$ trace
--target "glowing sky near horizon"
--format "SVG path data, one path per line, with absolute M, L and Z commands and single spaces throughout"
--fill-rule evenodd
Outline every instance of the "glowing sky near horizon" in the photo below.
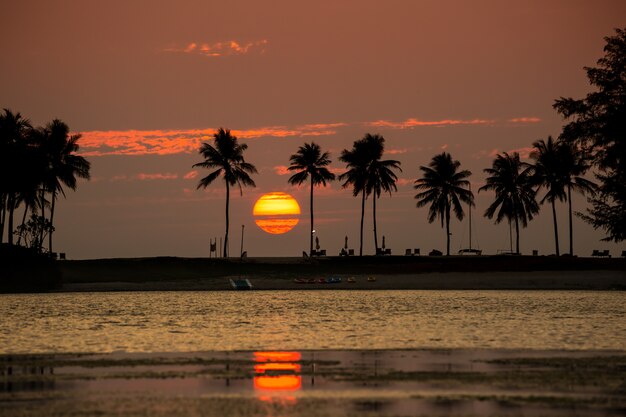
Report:
M 498 152 L 517 151 L 526 158 L 533 140 L 558 135 L 563 122 L 551 107 L 559 96 L 580 97 L 590 91 L 583 66 L 593 66 L 602 55 L 603 38 L 624 25 L 626 2 L 617 0 L 581 1 L 513 1 L 356 0 L 303 2 L 234 0 L 229 2 L 181 1 L 24 1 L 4 3 L 0 15 L 0 107 L 19 111 L 37 125 L 58 117 L 82 135 L 81 151 L 92 163 L 92 181 L 79 183 L 78 191 L 59 201 L 55 215 L 57 249 L 72 258 L 151 256 L 208 256 L 209 239 L 224 236 L 224 186 L 220 183 L 196 191 L 197 181 L 207 173 L 191 166 L 201 160 L 196 150 L 219 127 L 230 128 L 248 147 L 246 159 L 258 166 L 257 187 L 231 193 L 231 253 L 238 252 L 240 225 L 247 225 L 244 250 L 251 256 L 297 256 L 309 246 L 308 186 L 289 186 L 289 156 L 305 142 L 315 141 L 331 153 L 331 171 L 338 174 L 345 168 L 336 157 L 366 132 L 383 134 L 388 157 L 403 162 L 397 192 L 392 197 L 382 196 L 377 205 L 379 233 L 396 254 L 418 246 L 424 252 L 445 247 L 445 235 L 438 223 L 427 224 L 425 209 L 415 209 L 413 182 L 435 153 L 446 151 L 473 173 L 471 180 L 474 191 L 484 183 L 484 171 Z M 358 248 L 360 202 L 338 183 L 315 189 L 316 235 L 329 254 L 339 253 L 348 235 L 350 248 Z M 288 234 L 271 235 L 254 226 L 253 206 L 261 196 L 277 190 L 292 195 L 302 207 L 301 219 Z M 521 235 L 522 252 L 537 249 L 544 254 L 553 252 L 551 212 L 546 207 Z M 508 227 L 475 215 L 474 239 L 489 254 L 509 247 Z M 575 217 L 576 252 L 584 254 L 598 248 L 618 250 L 622 247 L 598 242 L 604 236 Z M 467 245 L 467 223 L 452 223 L 452 250 Z M 373 253 L 371 204 L 368 199 L 365 221 L 365 253 Z M 558 205 L 561 246 L 568 240 L 565 204 Z M 494 196 L 480 192 L 475 213 L 482 214 Z M 585 209 L 585 197 L 574 197 L 574 210 Z

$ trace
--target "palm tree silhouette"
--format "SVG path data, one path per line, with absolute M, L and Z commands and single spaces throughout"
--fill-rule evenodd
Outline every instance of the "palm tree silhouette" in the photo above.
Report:
M 558 149 L 560 164 L 567 193 L 569 221 L 569 254 L 573 256 L 573 226 L 572 195 L 572 191 L 576 191 L 582 194 L 589 193 L 595 195 L 597 188 L 595 183 L 581 176 L 587 172 L 591 165 L 589 160 L 583 153 L 578 150 L 571 143 L 558 139 Z
M 562 170 L 560 158 L 559 146 L 550 135 L 546 142 L 542 139 L 533 142 L 534 150 L 530 153 L 530 158 L 534 160 L 533 168 L 532 181 L 539 191 L 540 188 L 546 188 L 546 194 L 540 201 L 541 205 L 546 201 L 551 203 L 552 208 L 556 256 L 560 255 L 559 245 L 558 228 L 555 203 L 557 199 L 562 202 L 567 199 L 565 188 L 566 188 L 566 182 Z
M 83 157 L 75 154 L 79 149 L 78 140 L 82 138 L 80 134 L 70 135 L 69 126 L 57 118 L 56 119 L 46 125 L 45 130 L 46 134 L 42 136 L 46 139 L 41 144 L 41 149 L 46 161 L 47 170 L 44 174 L 44 191 L 51 194 L 50 211 L 50 223 L 51 227 L 48 237 L 48 251 L 52 253 L 53 222 L 55 211 L 55 203 L 59 193 L 65 197 L 63 185 L 72 190 L 77 190 L 77 178 L 90 179 L 90 163 Z
M 243 153 L 247 148 L 247 144 L 239 144 L 237 138 L 231 134 L 229 129 L 220 128 L 214 135 L 214 146 L 206 142 L 202 144 L 199 152 L 205 160 L 195 164 L 191 167 L 198 167 L 210 169 L 217 168 L 199 181 L 197 189 L 205 188 L 221 175 L 223 176 L 226 187 L 226 225 L 223 256 L 228 257 L 229 213 L 230 186 L 238 186 L 242 195 L 242 186 L 256 186 L 249 174 L 257 173 L 256 167 L 244 160 Z
M 393 191 L 397 191 L 396 181 L 398 176 L 392 171 L 397 170 L 402 171 L 400 167 L 400 162 L 396 160 L 380 160 L 384 150 L 384 143 L 385 139 L 379 135 L 370 135 L 368 141 L 373 148 L 380 148 L 380 156 L 372 160 L 368 169 L 368 179 L 366 187 L 366 195 L 373 194 L 373 219 L 374 241 L 377 254 L 378 252 L 377 227 L 376 214 L 376 201 L 380 196 L 383 191 L 388 192 L 391 197 Z
M 536 194 L 531 179 L 532 167 L 520 161 L 520 155 L 516 152 L 511 155 L 505 152 L 496 156 L 491 168 L 484 169 L 485 173 L 490 175 L 486 178 L 486 185 L 480 187 L 478 191 L 491 190 L 495 191 L 495 200 L 483 214 L 490 219 L 496 216 L 495 223 L 500 223 L 504 218 L 508 218 L 509 224 L 514 220 L 516 233 L 516 253 L 520 254 L 520 239 L 519 222 L 525 228 L 529 220 L 532 220 L 533 216 L 539 212 L 539 207 L 535 198 Z
M 460 166 L 460 162 L 452 159 L 450 154 L 445 152 L 433 157 L 428 167 L 420 166 L 420 169 L 423 173 L 423 177 L 415 181 L 414 189 L 423 191 L 414 196 L 417 200 L 417 208 L 430 204 L 428 218 L 430 224 L 439 216 L 443 228 L 445 219 L 447 246 L 446 254 L 450 256 L 450 210 L 453 209 L 456 216 L 459 220 L 463 219 L 464 213 L 461 201 L 473 207 L 474 203 L 473 193 L 464 187 L 468 187 L 470 182 L 466 179 L 472 174 L 469 170 L 457 171 Z
M 4 109 L 4 113 L 0 115 L 0 199 L 2 210 L 0 218 L 0 244 L 3 240 L 3 236 L 7 212 L 8 214 L 8 244 L 13 245 L 13 232 L 14 212 L 18 204 L 18 194 L 24 186 L 23 181 L 24 177 L 21 175 L 26 167 L 30 166 L 26 153 L 26 144 L 29 133 L 32 128 L 28 119 L 24 119 L 19 112 L 15 114 L 8 109 Z
M 353 196 L 357 197 L 361 193 L 360 245 L 359 254 L 361 257 L 363 253 L 363 229 L 365 205 L 365 200 L 371 191 L 371 186 L 368 190 L 368 185 L 370 182 L 370 166 L 373 161 L 378 160 L 382 157 L 384 139 L 378 135 L 372 135 L 368 133 L 361 139 L 354 142 L 351 150 L 344 149 L 339 159 L 346 164 L 347 171 L 339 175 L 339 179 L 345 182 L 341 185 L 345 188 L 351 185 L 353 190 Z
M 326 168 L 331 162 L 329 152 L 322 153 L 321 148 L 318 144 L 313 142 L 309 144 L 306 143 L 298 149 L 296 153 L 290 156 L 290 162 L 289 171 L 298 171 L 288 179 L 288 183 L 294 185 L 300 185 L 310 178 L 310 249 L 309 255 L 313 255 L 313 239 L 314 223 L 313 194 L 314 186 L 321 184 L 325 187 L 327 182 L 333 181 L 336 176 Z

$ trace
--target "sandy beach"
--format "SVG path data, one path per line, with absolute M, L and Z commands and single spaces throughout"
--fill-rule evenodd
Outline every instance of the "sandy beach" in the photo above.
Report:
M 66 261 L 59 263 L 63 276 L 62 291 L 205 290 L 230 290 L 229 278 L 247 278 L 253 283 L 254 289 L 262 290 L 295 289 L 442 289 L 458 290 L 473 289 L 521 289 L 626 290 L 626 259 L 561 258 L 521 256 L 517 257 L 495 256 L 467 257 L 397 257 L 331 257 L 311 259 L 293 258 L 260 258 L 232 259 L 179 258 L 104 259 L 100 260 Z M 318 281 L 331 277 L 343 278 L 340 284 L 325 284 Z M 293 282 L 296 278 L 316 282 L 304 284 Z M 375 277 L 375 281 L 368 281 L 367 277 Z M 355 283 L 347 282 L 353 276 Z

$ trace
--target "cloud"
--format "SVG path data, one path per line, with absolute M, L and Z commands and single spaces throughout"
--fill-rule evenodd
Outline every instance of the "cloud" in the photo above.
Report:
M 281 165 L 279 166 L 275 166 L 273 167 L 275 174 L 280 175 L 278 176 L 288 175 L 292 173 L 289 171 L 287 166 Z
M 415 180 L 411 179 L 403 178 L 398 178 L 398 180 L 396 182 L 397 186 L 400 186 L 413 185 Z
M 182 177 L 187 180 L 196 178 L 199 174 L 197 170 L 196 172 L 195 170 L 187 173 Z
M 176 179 L 178 178 L 178 174 L 168 173 L 140 173 L 136 175 L 136 179 L 141 180 L 169 180 Z
M 526 124 L 533 123 L 537 123 L 541 122 L 541 119 L 537 117 L 519 117 L 517 118 L 512 118 L 508 120 L 508 122 L 513 123 Z
M 391 155 L 404 154 L 408 152 L 408 150 L 406 149 L 389 149 L 384 151 L 386 152 L 384 153 Z
M 217 128 L 206 128 L 204 129 L 170 130 L 136 130 L 114 131 L 90 131 L 82 132 L 82 137 L 79 142 L 81 149 L 81 154 L 85 156 L 126 155 L 165 155 L 197 152 L 202 142 L 211 140 Z M 281 138 L 332 135 L 337 132 L 327 128 L 332 125 L 305 125 L 294 128 L 289 128 L 285 126 L 278 126 L 264 127 L 240 130 L 234 129 L 230 132 L 241 139 L 248 139 L 266 137 Z
M 484 149 L 477 152 L 472 155 L 472 158 L 476 159 L 480 159 L 488 157 L 488 158 L 492 159 L 503 152 L 505 152 L 511 155 L 516 152 L 519 153 L 521 159 L 527 159 L 534 148 L 532 147 L 523 147 L 521 148 L 513 149 L 502 151 L 496 148 L 488 149 Z
M 210 43 L 206 42 L 191 42 L 184 46 L 174 46 L 163 49 L 165 52 L 194 54 L 209 57 L 220 57 L 234 55 L 242 55 L 252 53 L 264 53 L 268 44 L 268 40 L 262 39 L 260 40 L 243 42 L 235 40 L 230 40 Z
M 374 127 L 378 127 L 396 129 L 404 129 L 418 127 L 438 127 L 460 125 L 491 125 L 495 124 L 495 120 L 479 119 L 464 120 L 460 119 L 447 119 L 431 121 L 419 120 L 412 117 L 401 122 L 396 122 L 384 120 L 379 120 L 371 122 L 366 122 L 365 125 Z

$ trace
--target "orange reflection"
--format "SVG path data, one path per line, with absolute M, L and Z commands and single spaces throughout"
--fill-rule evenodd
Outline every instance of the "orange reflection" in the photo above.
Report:
M 255 375 L 253 379 L 254 389 L 259 392 L 258 398 L 263 401 L 273 401 L 274 397 L 285 397 L 284 394 L 288 394 L 301 389 L 302 385 L 301 366 L 298 362 L 301 358 L 300 352 L 287 352 L 273 351 L 271 352 L 254 352 L 255 361 L 260 363 L 254 364 L 254 369 Z M 295 402 L 295 397 L 286 396 Z

